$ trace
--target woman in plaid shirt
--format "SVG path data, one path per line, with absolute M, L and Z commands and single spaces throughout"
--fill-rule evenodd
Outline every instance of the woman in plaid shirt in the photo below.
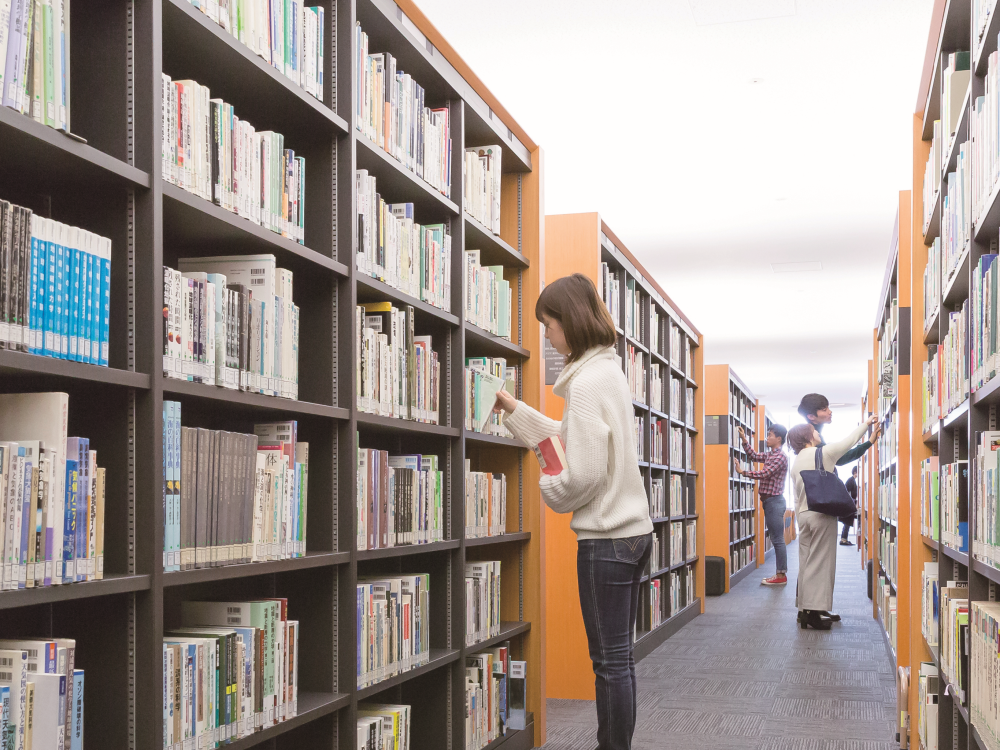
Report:
M 775 423 L 769 429 L 766 440 L 767 453 L 759 453 L 751 446 L 742 428 L 738 429 L 744 450 L 752 462 L 763 463 L 763 468 L 756 470 L 744 470 L 734 457 L 734 468 L 739 474 L 759 481 L 759 492 L 764 512 L 767 529 L 775 551 L 776 574 L 763 579 L 762 585 L 783 585 L 787 583 L 787 556 L 784 538 L 784 519 L 786 504 L 783 495 L 788 468 L 788 460 L 782 449 L 787 432 L 786 428 Z

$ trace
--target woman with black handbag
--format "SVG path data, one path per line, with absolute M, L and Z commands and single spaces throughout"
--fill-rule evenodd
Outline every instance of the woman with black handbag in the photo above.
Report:
M 799 567 L 796 602 L 801 628 L 812 627 L 819 630 L 829 630 L 832 622 L 819 614 L 832 609 L 836 566 L 838 517 L 845 514 L 846 505 L 853 507 L 853 501 L 835 472 L 836 463 L 878 419 L 874 417 L 853 430 L 841 440 L 825 445 L 815 428 L 810 424 L 797 425 L 788 432 L 788 442 L 796 455 L 791 470 L 792 486 L 799 529 Z

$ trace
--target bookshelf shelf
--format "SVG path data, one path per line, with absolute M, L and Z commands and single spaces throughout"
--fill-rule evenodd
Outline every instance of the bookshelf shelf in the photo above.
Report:
M 256 224 L 201 197 L 170 183 L 161 182 L 165 247 L 202 248 L 207 252 L 195 251 L 191 255 L 214 255 L 260 253 L 275 254 L 279 267 L 287 267 L 295 273 L 304 276 L 324 271 L 343 277 L 349 275 L 345 265 Z M 306 233 L 313 232 L 307 222 Z
M 466 647 L 465 653 L 475 653 L 483 649 L 490 648 L 502 642 L 528 632 L 531 628 L 531 624 L 526 622 L 503 622 L 502 620 L 500 633 L 496 636 L 491 637 Z
M 977 390 L 973 392 L 971 399 L 974 406 L 986 406 L 1000 402 L 1000 375 L 993 378 Z
M 925 535 L 921 534 L 921 539 L 925 545 L 929 547 L 933 550 L 937 550 L 939 545 L 938 541 L 932 538 Z
M 466 213 L 463 218 L 465 223 L 465 239 L 467 248 L 481 250 L 481 265 L 500 265 L 513 267 L 528 268 L 530 264 L 527 258 L 506 242 L 494 234 L 476 219 Z
M 954 409 L 941 421 L 941 429 L 951 429 L 963 426 L 967 421 L 969 413 L 969 406 L 970 400 L 967 399 Z
M 669 368 L 670 364 L 667 358 L 663 356 L 658 352 L 652 349 L 650 352 L 651 357 L 655 360 L 657 364 L 661 364 L 665 367 Z
M 400 433 L 430 434 L 448 437 L 457 437 L 461 434 L 458 428 L 406 420 L 359 412 L 357 416 L 357 422 L 359 426 L 373 430 Z
M 659 419 L 662 419 L 666 421 L 670 421 L 671 417 L 666 413 L 658 410 L 654 408 L 650 407 L 649 410 L 651 414 Z
M 273 127 L 286 135 L 314 131 L 316 135 L 326 132 L 349 133 L 348 123 L 328 107 L 285 76 L 186 0 L 163 0 L 163 27 L 164 67 L 167 72 L 183 70 L 181 77 L 189 76 L 207 85 L 213 70 L 225 77 L 225 90 L 219 93 L 238 110 L 263 108 L 263 116 L 269 122 L 281 122 Z M 328 96 L 330 85 L 326 82 L 324 94 Z M 253 115 L 248 115 L 249 121 L 254 122 Z
M 649 354 L 648 348 L 637 339 L 630 335 L 626 334 L 625 338 L 627 342 L 644 353 Z
M 107 575 L 101 580 L 91 581 L 37 588 L 12 590 L 0 592 L 0 610 L 2 610 L 83 599 L 111 596 L 149 590 L 151 583 L 150 575 Z
M 969 98 L 971 94 L 971 85 L 966 91 L 963 98 L 963 102 L 961 106 L 960 117 L 955 131 L 947 158 L 944 162 L 945 166 L 942 173 L 946 175 L 956 170 L 958 155 L 961 145 L 968 139 L 969 103 Z
M 458 660 L 462 654 L 462 650 L 454 649 L 439 649 L 431 648 L 430 657 L 427 663 L 416 668 L 389 678 L 370 686 L 357 690 L 356 694 L 359 701 L 364 700 L 425 674 L 443 667 Z
M 165 572 L 163 578 L 163 587 L 169 587 L 241 578 L 340 565 L 350 562 L 350 552 L 309 552 L 304 557 L 282 560 L 179 571 Z
M 522 750 L 526 750 L 534 746 L 532 736 L 534 731 L 533 724 L 533 715 L 529 712 L 527 715 L 526 728 L 523 730 L 510 730 L 502 736 L 494 740 L 484 747 L 483 750 Z
M 508 340 L 491 333 L 470 323 L 466 322 L 466 342 L 467 350 L 472 350 L 473 356 L 505 357 L 510 358 L 526 359 L 530 357 L 530 351 Z
M 358 550 L 355 557 L 359 561 L 406 557 L 436 553 L 459 548 L 461 540 L 453 539 L 425 544 L 413 545 L 407 545 L 385 548 L 366 550 Z
M 969 558 L 968 554 L 959 551 L 942 542 L 938 542 L 938 551 L 945 556 L 964 566 L 968 566 Z
M 247 737 L 230 742 L 226 747 L 232 750 L 243 750 L 268 742 L 301 726 L 348 707 L 351 703 L 351 694 L 337 693 L 320 693 L 302 692 L 298 700 L 298 714 L 292 718 L 266 728 Z
M 257 413 L 263 417 L 274 412 L 296 415 L 322 417 L 328 419 L 349 419 L 349 413 L 347 409 L 315 403 L 229 389 L 195 382 L 163 377 L 162 382 L 162 389 L 164 393 L 188 397 L 205 401 L 235 404 Z
M 972 558 L 971 563 L 973 571 L 984 578 L 994 583 L 1000 584 L 1000 570 L 997 569 L 979 560 Z
M 419 177 L 405 168 L 401 163 L 361 134 L 355 134 L 357 165 L 359 169 L 364 169 L 376 177 L 380 194 L 394 202 L 410 202 L 414 204 L 415 215 L 420 223 L 430 223 L 428 219 L 459 215 L 459 209 L 457 205 Z M 453 184 L 453 189 L 460 187 Z
M 531 537 L 530 532 L 512 532 L 501 535 L 488 537 L 466 538 L 464 542 L 466 548 L 473 547 L 480 547 L 510 543 L 526 541 L 530 541 Z
M 62 186 L 90 190 L 96 187 L 151 188 L 150 174 L 73 138 L 6 107 L 0 110 L 0 159 L 7 174 L 50 176 L 57 175 Z
M 528 448 L 522 444 L 519 440 L 512 438 L 481 433 L 465 430 L 464 433 L 465 440 L 469 443 L 475 443 L 505 446 L 521 450 L 527 450 Z
M 387 300 L 402 305 L 408 305 L 414 308 L 416 322 L 421 325 L 426 322 L 438 320 L 443 321 L 453 326 L 458 326 L 460 322 L 457 316 L 411 296 L 383 282 L 371 277 L 360 274 L 356 274 L 355 278 L 357 286 L 358 302 L 383 301 Z
M 0 350 L 0 375 L 13 378 L 24 377 L 36 378 L 43 377 L 64 378 L 68 381 L 83 381 L 120 387 L 147 390 L 151 387 L 151 379 L 149 375 L 115 368 L 104 367 L 9 350 Z

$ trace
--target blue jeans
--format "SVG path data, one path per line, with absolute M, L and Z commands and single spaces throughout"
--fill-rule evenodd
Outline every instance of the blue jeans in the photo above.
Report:
M 595 676 L 599 750 L 630 750 L 636 719 L 636 684 L 633 637 L 637 616 L 640 582 L 651 553 L 651 534 L 627 538 L 580 540 L 578 544 L 578 581 L 581 605 Z
M 764 511 L 767 530 L 775 552 L 776 573 L 782 573 L 787 572 L 787 557 L 786 544 L 784 540 L 784 516 L 786 508 L 784 497 L 779 495 L 765 498 L 762 502 Z

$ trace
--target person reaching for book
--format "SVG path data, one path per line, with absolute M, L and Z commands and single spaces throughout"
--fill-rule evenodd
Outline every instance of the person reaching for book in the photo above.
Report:
M 763 579 L 761 584 L 770 586 L 787 584 L 787 554 L 784 536 L 784 518 L 786 507 L 784 495 L 784 489 L 788 468 L 788 460 L 782 448 L 788 431 L 783 425 L 773 424 L 768 431 L 766 442 L 768 453 L 755 452 L 750 444 L 742 427 L 738 428 L 744 450 L 752 462 L 765 464 L 760 470 L 744 470 L 738 461 L 734 458 L 734 468 L 740 475 L 758 480 L 760 498 L 763 508 L 768 533 L 775 551 L 776 574 Z
M 599 750 L 629 750 L 636 719 L 636 682 L 633 640 L 639 602 L 640 581 L 650 557 L 653 527 L 646 493 L 638 465 L 631 392 L 615 353 L 616 332 L 613 321 L 590 278 L 576 273 L 547 285 L 536 302 L 535 317 L 544 324 L 546 339 L 567 361 L 553 392 L 565 399 L 562 421 L 552 420 L 503 391 L 498 392 L 496 407 L 505 411 L 504 426 L 545 460 L 539 485 L 544 502 L 557 513 L 572 513 L 571 527 L 578 537 L 577 567 L 580 601 L 595 676 Z

